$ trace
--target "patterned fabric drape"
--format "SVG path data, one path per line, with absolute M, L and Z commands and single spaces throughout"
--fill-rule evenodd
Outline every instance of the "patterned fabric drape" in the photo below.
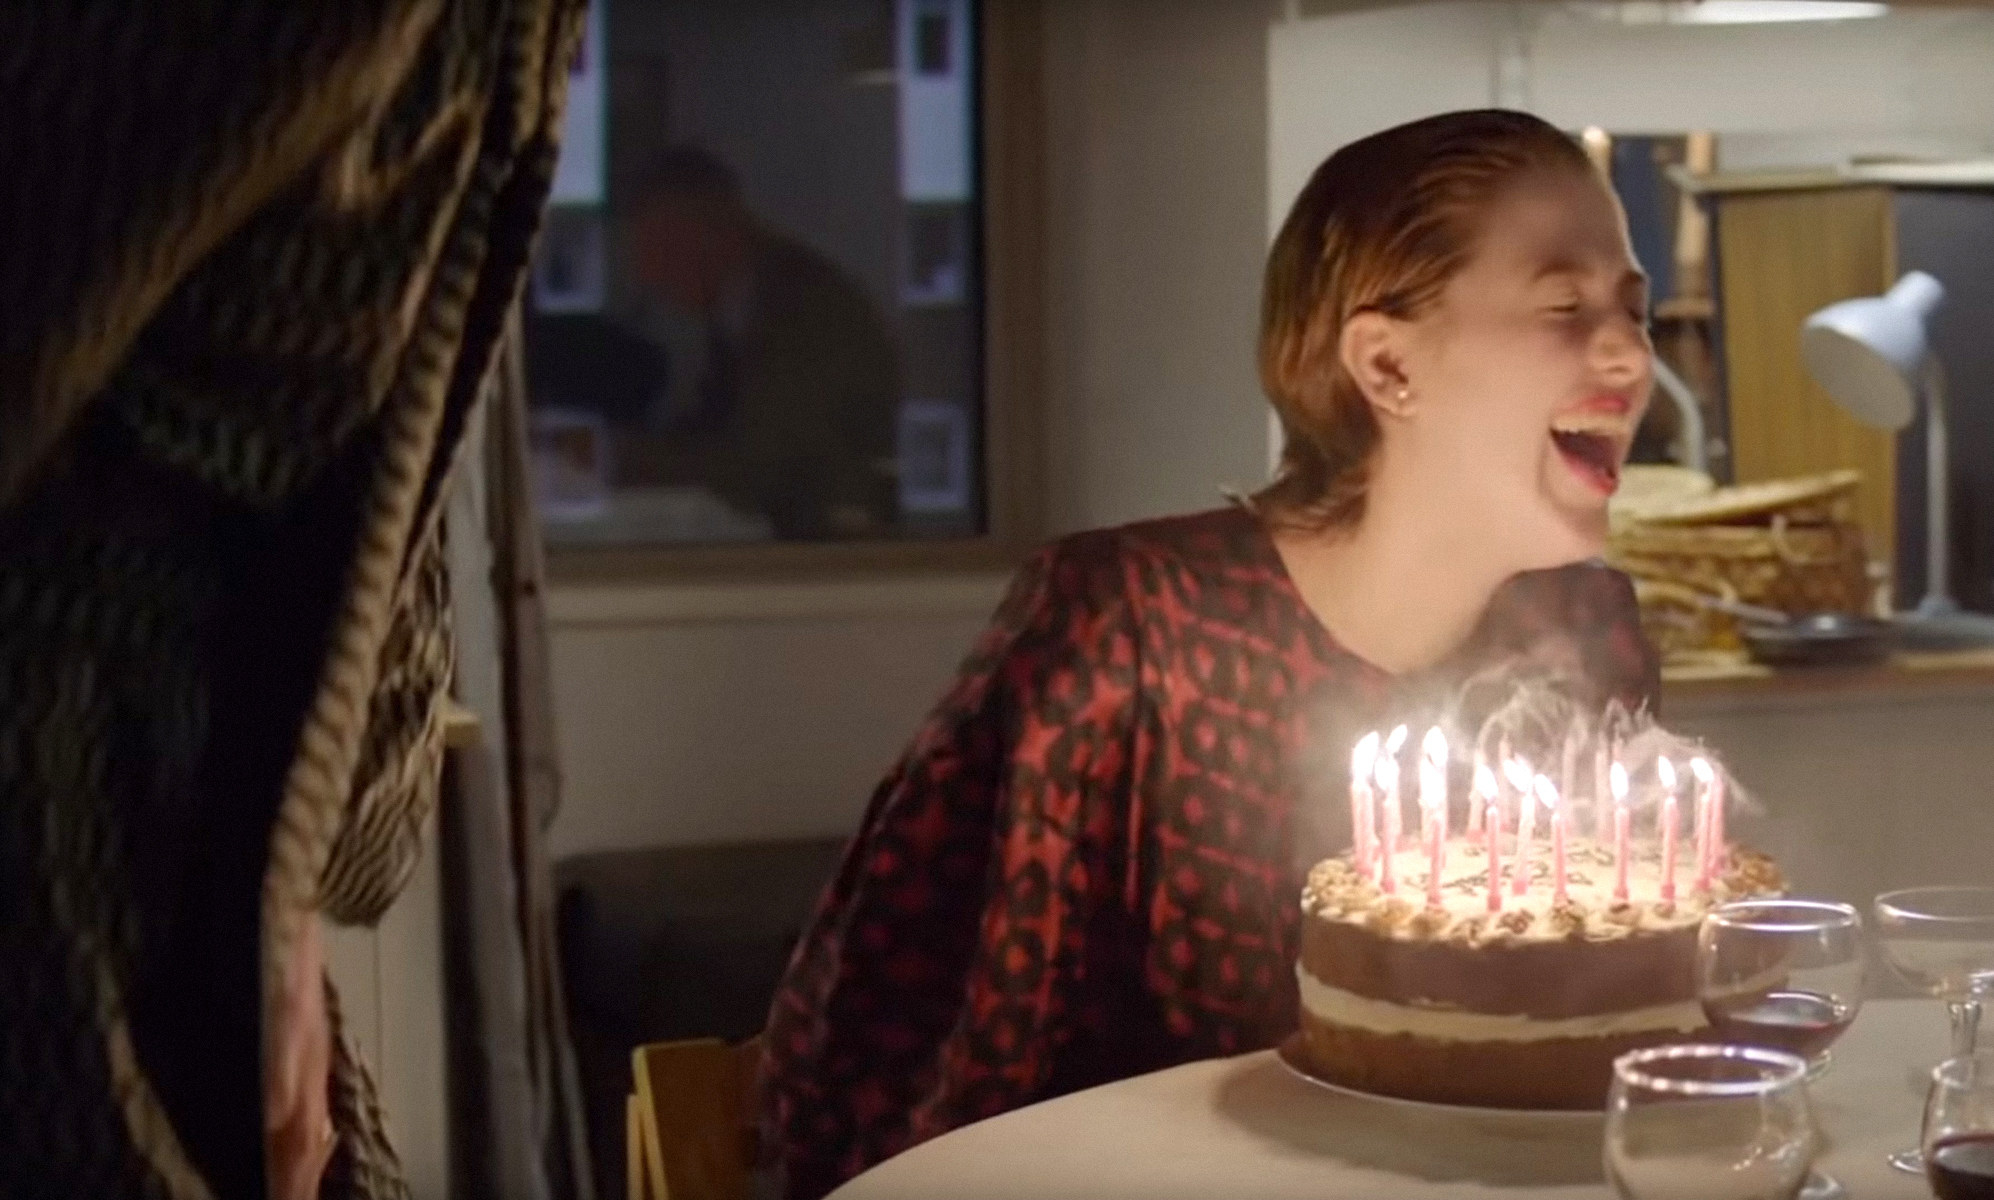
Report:
M 396 894 L 436 785 L 440 696 L 451 671 L 439 534 L 442 486 L 518 290 L 551 175 L 568 68 L 580 26 L 579 0 L 80 1 L 0 6 L 0 514 L 0 1009 L 0 1193 L 75 1196 L 255 1197 L 263 1190 L 261 1099 L 267 1025 L 304 912 L 371 921 Z M 403 1195 L 362 1065 L 342 1047 L 332 1090 L 340 1139 L 325 1196 Z

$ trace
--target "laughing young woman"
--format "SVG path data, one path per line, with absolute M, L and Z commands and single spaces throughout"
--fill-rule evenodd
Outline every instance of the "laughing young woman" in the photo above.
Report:
M 953 686 L 871 801 L 863 825 L 796 954 L 771 1014 L 764 1055 L 765 1134 L 794 1198 L 814 1198 L 871 1164 L 950 1128 L 1055 1094 L 1189 1060 L 1267 1047 L 1295 1028 L 1298 897 L 1306 864 L 1337 848 L 1313 817 L 1339 808 L 1323 794 L 1356 729 L 1504 659 L 1529 656 L 1588 704 L 1651 702 L 1658 678 L 1625 579 L 1588 562 L 1604 549 L 1609 499 L 1652 384 L 1645 290 L 1617 203 L 1578 145 L 1529 115 L 1484 110 L 1439 116 L 1377 134 L 1336 152 L 1313 174 L 1276 239 L 1266 269 L 1259 369 L 1286 436 L 1277 478 L 1245 505 L 1065 538 L 1030 559 Z

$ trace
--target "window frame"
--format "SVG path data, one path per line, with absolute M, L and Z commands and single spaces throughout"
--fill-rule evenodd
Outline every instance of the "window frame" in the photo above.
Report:
M 980 0 L 978 10 L 978 178 L 982 193 L 983 381 L 981 456 L 985 532 L 974 536 L 789 543 L 574 545 L 545 541 L 550 581 L 556 584 L 669 583 L 735 580 L 806 581 L 849 576 L 920 575 L 1010 569 L 1045 536 L 1044 439 L 1045 133 L 1043 87 L 1043 0 Z

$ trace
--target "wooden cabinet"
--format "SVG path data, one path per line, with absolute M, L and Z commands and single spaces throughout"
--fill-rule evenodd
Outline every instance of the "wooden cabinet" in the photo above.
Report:
M 1951 383 L 1954 589 L 1972 608 L 1994 608 L 1994 336 L 1994 166 L 1982 177 L 1970 168 L 1955 168 L 1940 185 L 1928 167 L 1913 179 L 1876 170 L 1857 178 L 1834 174 L 1702 177 L 1694 185 L 1713 221 L 1713 317 L 1722 391 L 1712 429 L 1724 431 L 1731 473 L 1741 483 L 1852 466 L 1865 474 L 1860 512 L 1874 557 L 1893 565 L 1900 602 L 1914 601 L 1923 591 L 1925 487 L 1923 417 L 1900 433 L 1870 429 L 1848 417 L 1806 373 L 1799 354 L 1799 331 L 1807 315 L 1836 300 L 1882 293 L 1906 270 L 1924 269 L 1941 279 L 1949 299 L 1935 319 L 1934 341 Z

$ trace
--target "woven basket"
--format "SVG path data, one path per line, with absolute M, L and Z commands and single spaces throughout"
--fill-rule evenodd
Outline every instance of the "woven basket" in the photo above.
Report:
M 1737 620 L 1694 603 L 1698 595 L 1734 600 L 1796 614 L 1823 612 L 1866 614 L 1873 609 L 1873 590 L 1862 530 L 1853 515 L 1853 496 L 1861 478 L 1852 472 L 1719 489 L 1642 515 L 1612 529 L 1607 560 L 1635 578 L 1642 602 L 1644 628 L 1665 656 L 1735 650 L 1741 645 Z

